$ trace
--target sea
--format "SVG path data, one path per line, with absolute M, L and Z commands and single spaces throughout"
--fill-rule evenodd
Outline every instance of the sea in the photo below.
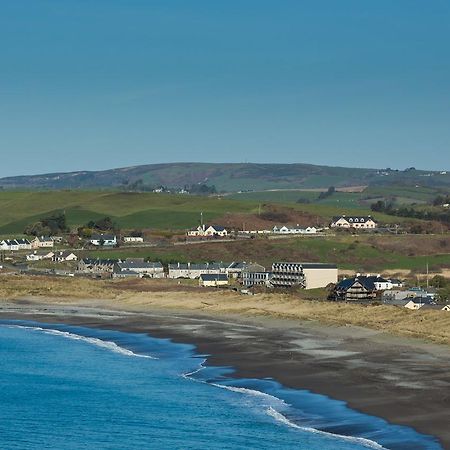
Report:
M 25 321 L 0 321 L 0 449 L 128 449 L 303 449 L 307 450 L 384 449 L 404 450 L 441 449 L 435 437 L 418 433 L 413 428 L 391 424 L 380 418 L 370 416 L 351 409 L 343 402 L 312 392 L 287 388 L 272 379 L 241 379 L 232 377 L 233 367 L 213 367 L 208 365 L 207 356 L 198 354 L 195 347 L 145 335 L 56 324 L 47 324 Z

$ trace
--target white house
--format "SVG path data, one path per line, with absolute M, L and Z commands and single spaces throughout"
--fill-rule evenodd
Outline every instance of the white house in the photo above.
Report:
M 228 235 L 228 231 L 223 226 L 215 225 L 201 225 L 194 229 L 187 232 L 187 235 L 191 237 L 210 237 L 217 236 L 224 237 Z
M 31 243 L 28 239 L 22 238 L 20 239 L 15 239 L 19 247 L 19 250 L 31 250 L 32 246 L 31 247 Z
M 124 236 L 123 239 L 124 243 L 142 243 L 144 242 L 144 238 L 143 237 L 133 236 Z
M 93 234 L 89 242 L 93 245 L 98 246 L 113 246 L 117 245 L 117 239 L 115 235 L 105 234 Z
M 53 248 L 54 244 L 54 242 L 52 238 L 47 236 L 36 236 L 31 242 L 31 246 L 33 249 L 40 248 Z
M 349 216 L 344 215 L 340 216 L 333 217 L 333 221 L 330 225 L 331 228 L 344 228 L 367 229 L 373 229 L 377 227 L 377 222 L 370 216 Z
M 76 256 L 73 252 L 67 251 L 60 251 L 53 255 L 52 259 L 55 263 L 56 262 L 77 261 L 78 259 L 77 254 Z
M 422 306 L 427 305 L 431 303 L 430 299 L 426 297 L 415 297 L 408 301 L 404 306 L 406 308 L 413 310 L 417 310 L 421 308 Z
M 11 251 L 18 251 L 19 249 L 19 245 L 17 241 L 16 240 L 12 240 L 6 239 L 7 240 L 2 240 L 0 243 L 0 250 Z
M 52 251 L 48 252 L 38 253 L 35 251 L 31 254 L 26 255 L 26 260 L 29 261 L 38 261 L 46 259 L 52 259 L 54 255 L 54 254 Z
M 300 228 L 298 224 L 296 227 L 289 227 L 285 225 L 281 227 L 280 228 L 276 226 L 273 227 L 272 232 L 276 234 L 313 234 L 317 233 L 318 229 L 314 227 Z

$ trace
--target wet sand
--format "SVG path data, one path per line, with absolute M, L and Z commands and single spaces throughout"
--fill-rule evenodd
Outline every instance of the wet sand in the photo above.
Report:
M 312 322 L 303 322 L 262 317 L 246 317 L 242 315 L 193 313 L 180 310 L 148 309 L 141 311 L 126 311 L 116 309 L 114 302 L 88 307 L 82 302 L 62 305 L 25 300 L 0 303 L 0 319 L 23 319 L 54 323 L 62 323 L 132 332 L 145 332 L 155 337 L 170 338 L 176 342 L 196 344 L 199 353 L 209 355 L 207 364 L 218 366 L 230 366 L 236 369 L 235 376 L 253 378 L 271 377 L 288 387 L 305 389 L 347 402 L 349 406 L 364 413 L 382 417 L 392 423 L 414 427 L 417 431 L 438 437 L 444 448 L 450 449 L 450 347 L 428 343 L 415 339 L 394 337 L 381 332 L 357 327 L 328 327 Z

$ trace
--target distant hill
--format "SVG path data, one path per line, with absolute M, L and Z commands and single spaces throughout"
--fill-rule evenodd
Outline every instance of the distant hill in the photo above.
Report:
M 324 189 L 332 185 L 339 188 L 354 186 L 388 186 L 392 185 L 419 186 L 447 189 L 450 187 L 450 173 L 418 170 L 412 168 L 401 171 L 386 169 L 375 169 L 332 167 L 307 164 L 266 164 L 244 163 L 170 163 L 135 166 L 101 171 L 85 171 L 0 178 L 0 189 L 101 189 L 122 188 L 126 190 L 132 190 L 139 186 L 149 189 L 162 185 L 172 189 L 199 184 L 214 186 L 218 192 L 260 191 L 278 189 Z

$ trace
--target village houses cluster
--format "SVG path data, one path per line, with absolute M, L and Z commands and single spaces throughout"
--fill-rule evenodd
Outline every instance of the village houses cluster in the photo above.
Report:
M 307 289 L 330 288 L 329 300 L 364 303 L 376 301 L 412 309 L 435 309 L 450 310 L 450 306 L 436 303 L 435 294 L 428 290 L 413 288 L 405 289 L 401 280 L 383 277 L 379 275 L 365 275 L 361 274 L 338 281 L 338 269 L 336 264 L 303 262 L 275 262 L 268 268 L 254 262 L 235 261 L 230 263 L 216 262 L 194 263 L 171 263 L 165 266 L 160 262 L 147 261 L 143 258 L 130 258 L 123 260 L 100 258 L 83 258 L 78 261 L 78 256 L 70 250 L 54 250 L 55 243 L 60 243 L 62 238 L 41 236 L 31 239 L 5 239 L 0 242 L 0 251 L 10 251 L 31 250 L 26 256 L 28 262 L 50 260 L 54 262 L 77 262 L 76 275 L 121 278 L 137 277 L 199 280 L 199 285 L 212 287 L 227 286 L 232 279 L 243 291 L 255 288 L 283 289 L 296 288 Z M 372 230 L 377 227 L 377 222 L 370 216 L 347 216 L 343 215 L 333 218 L 329 228 L 358 229 Z M 270 230 L 258 230 L 240 231 L 249 234 L 271 234 L 290 235 L 294 234 L 313 235 L 324 230 L 313 226 L 306 227 L 282 225 L 274 227 Z M 194 238 L 225 238 L 232 233 L 223 226 L 203 224 L 186 232 L 187 236 Z M 115 247 L 118 243 L 118 238 L 115 234 L 100 233 L 92 235 L 87 242 L 94 247 Z M 127 245 L 141 245 L 145 240 L 140 236 L 125 236 L 120 239 Z

